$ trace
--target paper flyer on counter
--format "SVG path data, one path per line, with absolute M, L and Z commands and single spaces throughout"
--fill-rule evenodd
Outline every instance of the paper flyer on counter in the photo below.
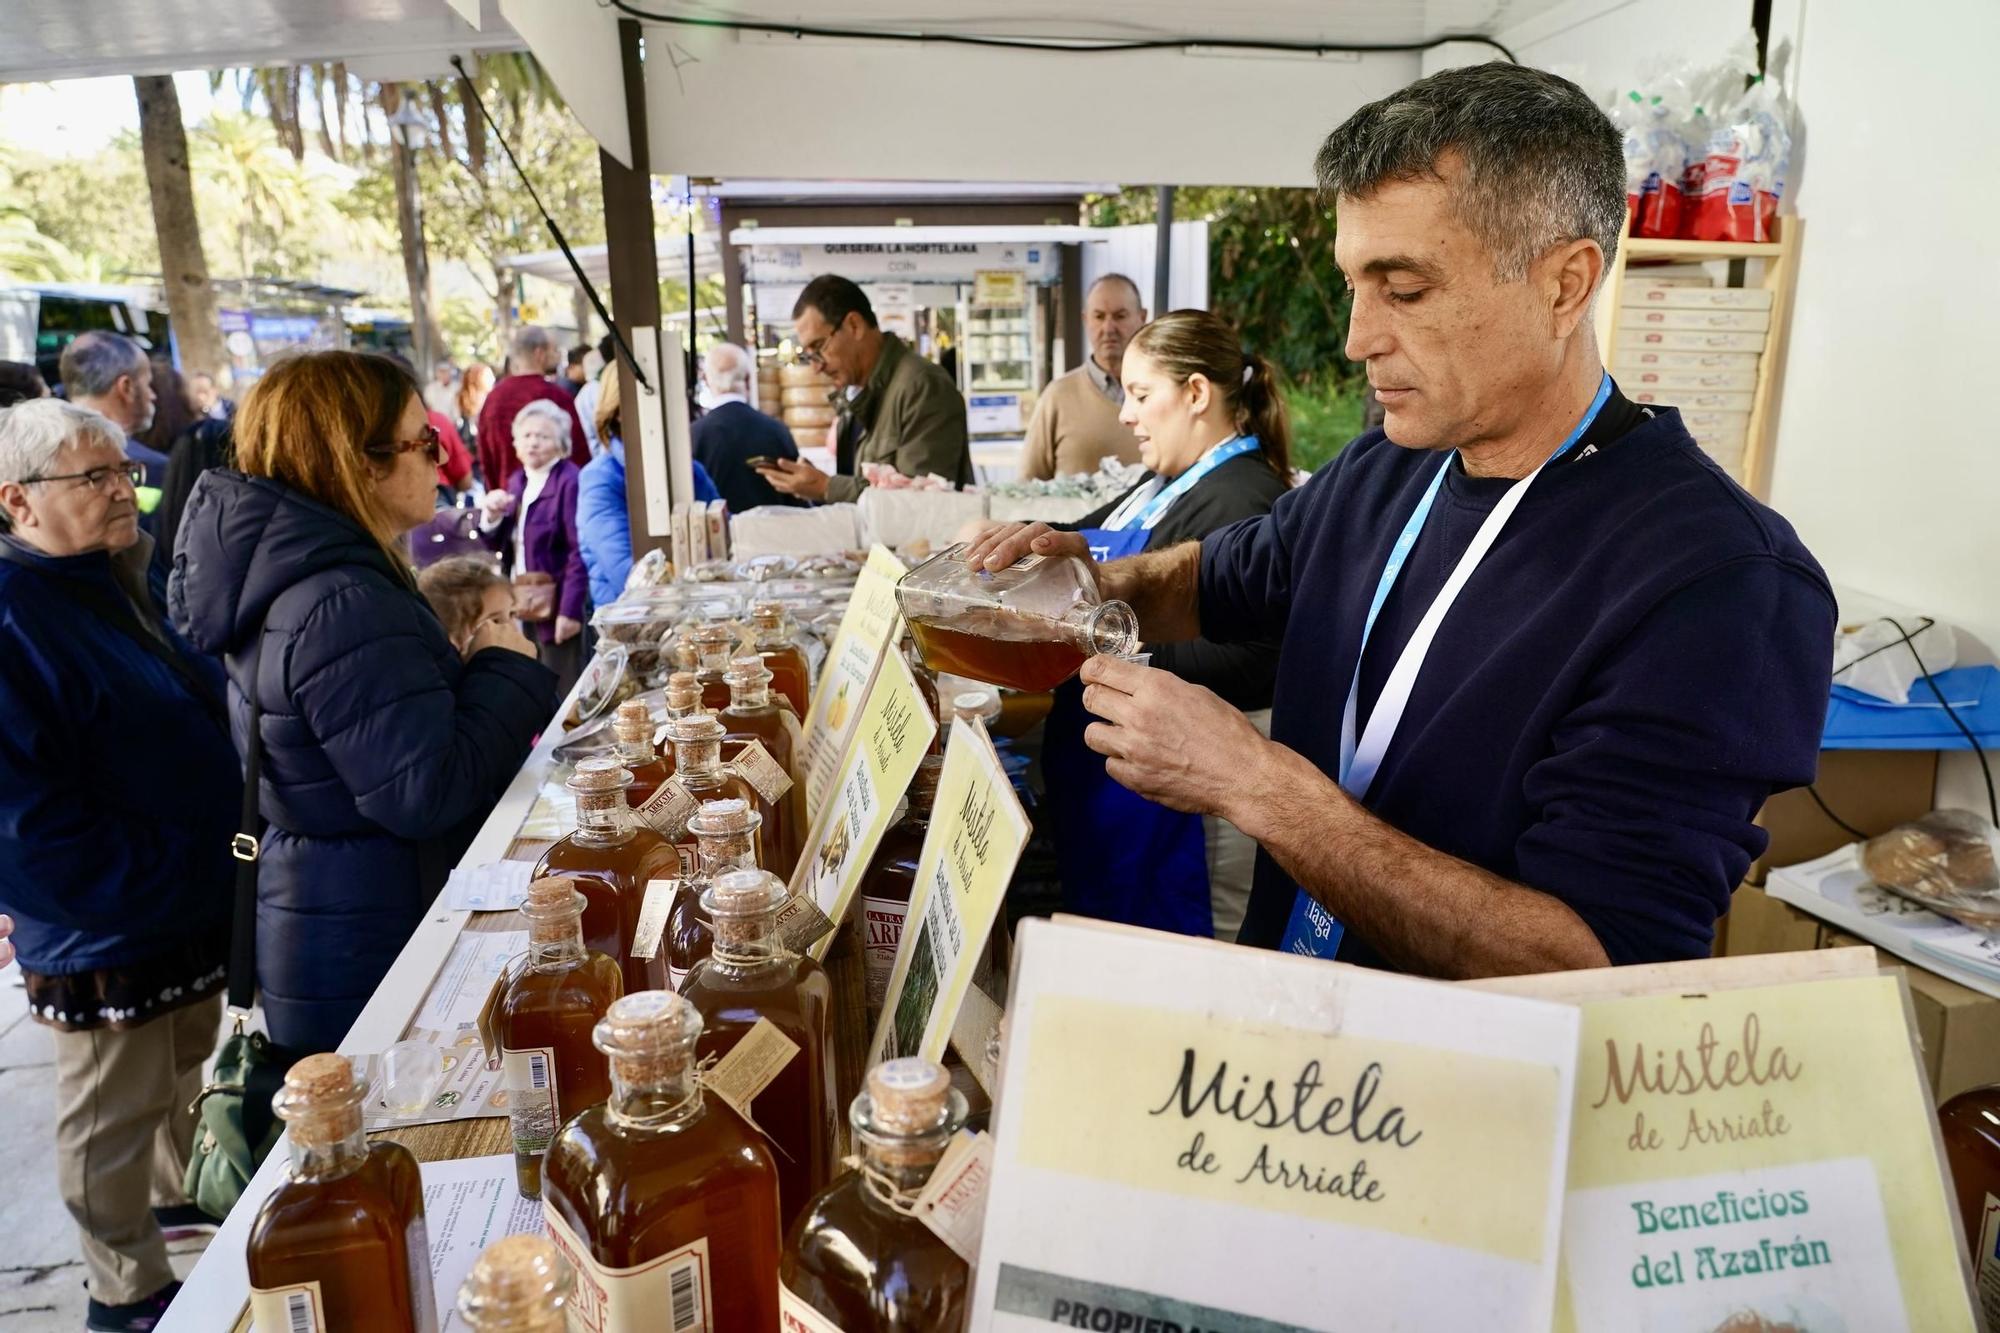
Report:
M 812 823 L 790 886 L 793 896 L 808 896 L 836 927 L 842 922 L 855 900 L 862 879 L 894 815 L 897 802 L 906 791 L 936 733 L 936 724 L 914 675 L 899 652 L 887 655 L 870 688 L 831 796 Z M 810 949 L 814 957 L 823 959 L 835 936 L 829 933 Z
M 1601 999 L 1584 1004 L 1564 1226 L 1564 1285 L 1554 1328 L 1559 1332 L 1615 1328 L 1647 1333 L 1732 1333 L 1739 1328 L 1807 1333 L 1972 1333 L 1971 1300 L 1931 1106 L 1909 1026 L 1900 975 L 1868 975 L 1774 985 Z
M 438 1050 L 441 1082 L 426 1109 L 409 1115 L 394 1113 L 382 1100 L 384 1062 L 380 1052 L 354 1057 L 357 1076 L 367 1081 L 369 1089 L 363 1110 L 365 1126 L 371 1130 L 507 1114 L 505 1078 L 497 1063 L 488 1064 L 476 1022 L 496 979 L 512 959 L 528 950 L 528 931 L 469 931 L 459 934 L 403 1038 L 428 1043 Z
M 518 1193 L 514 1157 L 510 1154 L 420 1163 L 425 1219 L 440 1333 L 470 1328 L 457 1309 L 459 1291 L 480 1254 L 495 1241 L 509 1235 L 543 1231 L 541 1202 L 525 1199 Z
M 867 1068 L 885 1059 L 914 1055 L 939 1061 L 947 1049 L 955 1018 L 981 958 L 1031 825 L 984 729 L 954 717 L 950 729 L 932 817 L 918 862 L 912 897 L 888 985 L 886 1001 L 872 1041 Z
M 1575 1006 L 1489 994 L 1357 968 L 1146 931 L 1027 919 L 1018 930 L 990 1190 L 970 1324 L 974 1333 L 1043 1333 L 1052 1327 L 1190 1329 L 1231 1333 L 1396 1329 L 1544 1333 L 1551 1317 L 1579 1019 Z
M 899 615 L 894 591 L 904 572 L 904 566 L 887 548 L 877 545 L 870 550 L 810 697 L 805 724 L 808 817 L 816 817 L 830 793 L 870 685 L 881 662 L 888 656 Z

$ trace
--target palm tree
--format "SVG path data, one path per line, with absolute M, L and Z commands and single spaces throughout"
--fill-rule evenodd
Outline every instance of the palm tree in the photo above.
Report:
M 271 124 L 251 116 L 217 111 L 195 131 L 194 144 L 205 183 L 239 204 L 235 240 L 239 276 L 248 277 L 275 266 L 286 239 L 307 226 L 323 187 L 288 156 Z
M 215 296 L 204 254 L 189 165 L 189 149 L 176 88 L 171 75 L 134 77 L 141 127 L 141 147 L 151 199 L 166 298 L 184 366 L 189 371 L 223 375 L 229 366 L 217 317 Z

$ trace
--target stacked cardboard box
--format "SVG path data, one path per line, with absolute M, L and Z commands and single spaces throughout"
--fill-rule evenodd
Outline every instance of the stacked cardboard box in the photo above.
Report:
M 1677 265 L 1665 270 L 1638 270 L 1624 280 L 1612 370 L 1624 393 L 1635 402 L 1676 406 L 1693 436 L 1716 461 L 1741 480 L 1750 416 L 1771 317 L 1773 294 L 1766 289 L 1717 287 L 1701 265 Z

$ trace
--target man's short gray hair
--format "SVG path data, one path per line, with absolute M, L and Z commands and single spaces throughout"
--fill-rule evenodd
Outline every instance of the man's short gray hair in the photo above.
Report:
M 551 423 L 558 441 L 566 445 L 571 438 L 570 417 L 558 404 L 546 399 L 537 399 L 523 406 L 513 419 L 511 430 L 514 440 L 520 439 L 523 425 L 534 420 L 544 419 Z
M 29 399 L 0 411 L 0 483 L 23 481 L 48 474 L 55 467 L 57 457 L 65 444 L 105 442 L 124 453 L 127 440 L 121 428 L 99 413 L 56 398 Z
M 555 347 L 555 340 L 548 330 L 540 326 L 526 324 L 515 332 L 510 343 L 510 360 L 517 365 L 526 363 Z
M 92 329 L 79 335 L 66 346 L 60 356 L 59 373 L 67 396 L 73 400 L 86 397 L 101 397 L 112 392 L 120 378 L 134 374 L 146 361 L 145 353 L 134 340 L 118 333 Z
M 713 344 L 704 355 L 703 372 L 709 387 L 717 393 L 739 393 L 748 391 L 754 362 L 749 352 L 744 348 L 729 341 Z
M 1463 166 L 1452 186 L 1456 215 L 1490 249 L 1501 281 L 1520 280 L 1532 260 L 1556 244 L 1577 239 L 1595 240 L 1608 261 L 1614 256 L 1626 213 L 1625 174 L 1621 135 L 1578 85 L 1546 71 L 1497 62 L 1439 72 L 1358 110 L 1328 136 L 1315 159 L 1316 176 L 1323 200 L 1367 197 L 1387 182 L 1442 179 L 1443 159 L 1455 155 Z

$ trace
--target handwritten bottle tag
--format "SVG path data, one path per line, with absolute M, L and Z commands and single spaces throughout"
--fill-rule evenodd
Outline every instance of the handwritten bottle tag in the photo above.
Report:
M 748 1033 L 702 1077 L 702 1083 L 747 1120 L 751 1120 L 750 1109 L 756 1098 L 802 1049 L 767 1018 L 760 1018 Z
M 993 1140 L 987 1134 L 961 1130 L 951 1141 L 920 1194 L 915 1207 L 915 1216 L 969 1264 L 977 1264 L 984 1218 L 987 1188 L 992 1176 Z
M 679 879 L 653 879 L 646 887 L 631 949 L 631 957 L 650 960 L 656 956 L 666 923 L 675 897 L 682 885 Z
M 662 785 L 636 812 L 641 819 L 670 840 L 677 840 L 683 836 L 688 822 L 698 810 L 699 804 L 678 780 L 670 779 Z
M 774 805 L 788 793 L 793 785 L 792 779 L 763 746 L 760 742 L 752 740 L 731 761 L 735 771 L 756 790 L 766 803 Z
M 835 929 L 834 923 L 809 895 L 799 894 L 788 898 L 779 910 L 777 917 L 777 929 L 784 946 L 791 952 L 803 955 L 815 944 Z

